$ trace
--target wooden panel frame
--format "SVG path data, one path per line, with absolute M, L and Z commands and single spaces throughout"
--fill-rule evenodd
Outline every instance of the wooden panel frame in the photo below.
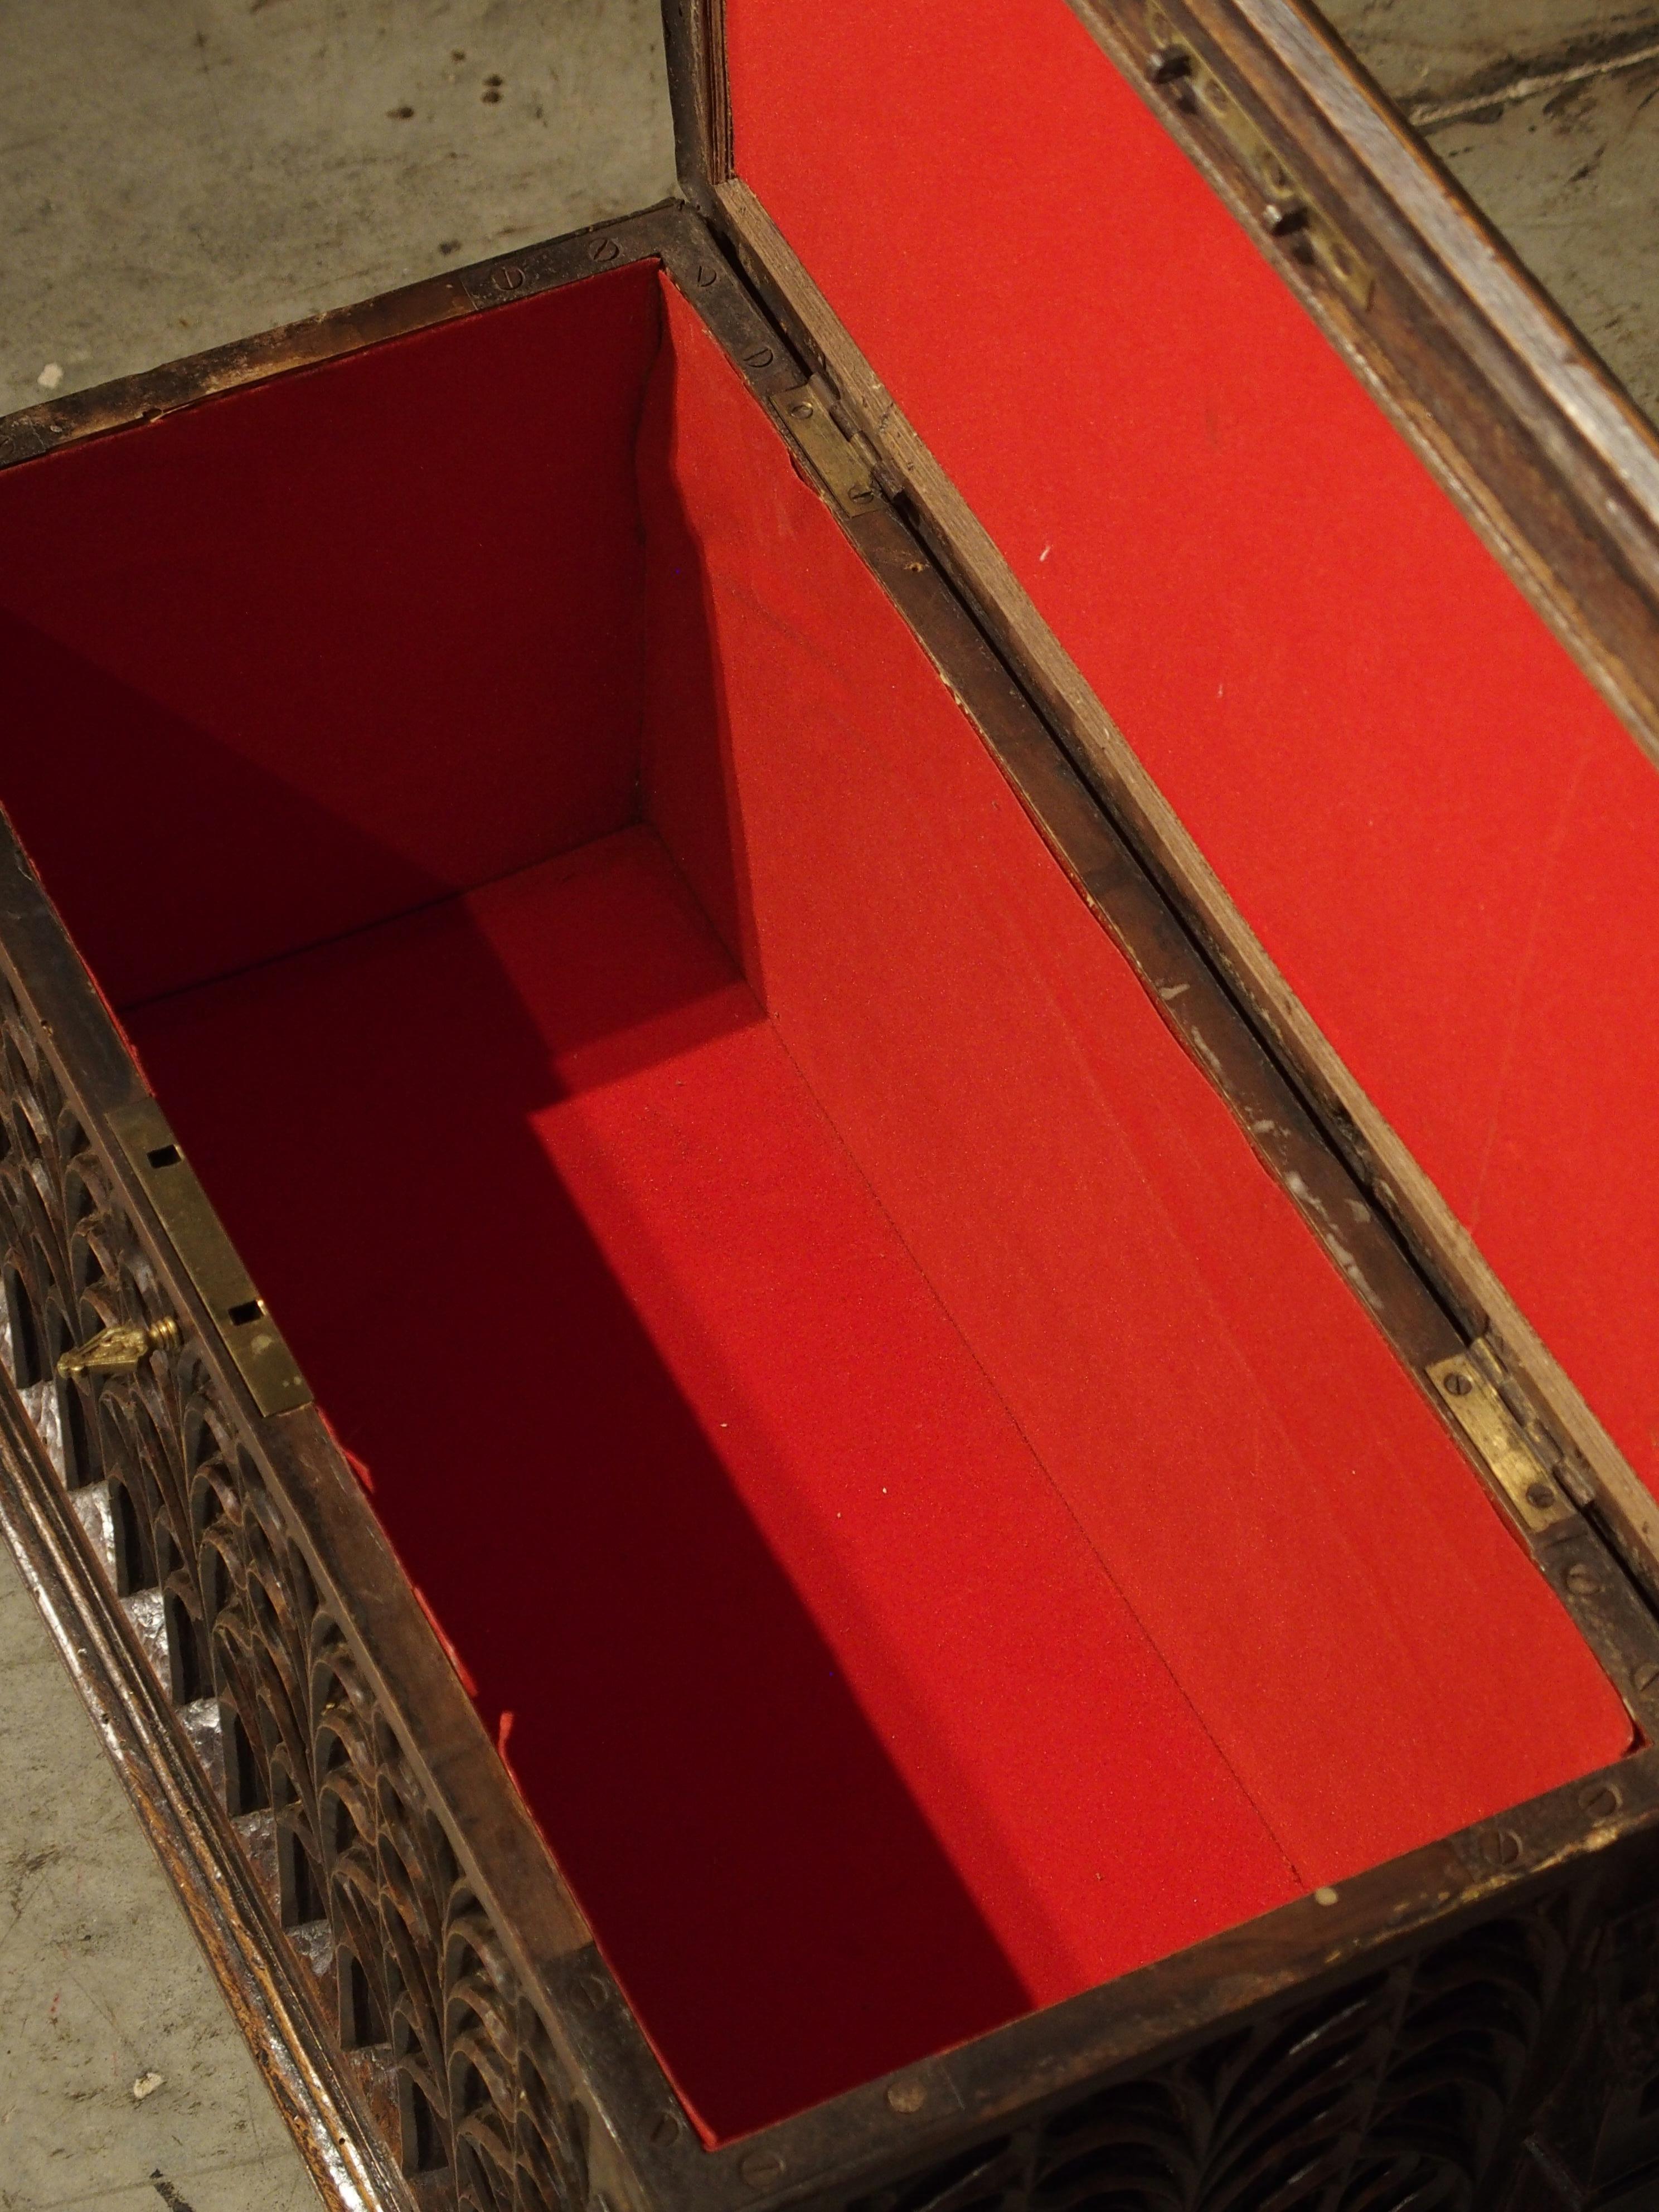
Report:
M 705 2150 L 618 1990 L 365 1499 L 314 1406 L 262 1416 L 114 1129 L 147 1093 L 115 1025 L 16 845 L 0 844 L 0 1228 L 10 1382 L 0 1376 L 0 1519 L 330 2205 L 732 2212 L 787 2203 L 898 2212 L 1021 2205 L 1110 2182 L 1125 2212 L 1251 2205 L 1386 2208 L 1432 2186 L 1449 2204 L 1514 2203 L 1556 2166 L 1596 2182 L 1659 2166 L 1659 2128 L 1642 2108 L 1659 2081 L 1648 2020 L 1659 2001 L 1659 1929 L 1645 1918 L 1659 1854 L 1659 1749 L 1642 1748 L 1609 1770 L 734 2143 Z M 1352 1222 L 1338 1264 L 1443 1419 L 1425 1371 L 1469 1343 L 1384 1219 L 1353 1220 L 1356 1183 L 1212 965 L 962 602 L 951 573 L 884 494 L 841 524 L 949 682 L 1058 859 L 1318 1235 Z M 15 459 L 630 261 L 660 262 L 763 403 L 807 373 L 702 221 L 676 207 L 609 225 L 12 419 Z M 1484 1460 L 1470 1456 L 1651 1741 L 1659 1734 L 1659 1627 L 1588 1514 L 1565 1510 L 1534 1528 Z M 132 1375 L 56 1379 L 57 1354 L 116 1321 L 175 1327 Z
M 1374 277 L 1363 309 L 1310 247 L 1307 228 L 1274 236 L 1265 225 L 1262 182 L 1231 139 L 1212 127 L 1182 78 L 1153 82 L 1154 30 L 1144 0 L 1066 0 L 1206 177 L 1649 757 L 1659 764 L 1659 434 L 1326 25 L 1296 0 L 1159 0 L 1159 39 L 1173 38 L 1224 87 L 1264 144 L 1283 153 L 1316 216 L 1341 232 Z M 1104 707 L 752 191 L 733 170 L 721 0 L 666 0 L 670 70 L 683 190 L 716 229 L 779 321 L 835 391 L 846 422 L 867 446 L 883 477 L 1137 854 L 1214 961 L 1325 1130 L 1467 1332 L 1483 1340 L 1505 1379 L 1564 1452 L 1566 1479 L 1659 1601 L 1659 1504 L 1404 1143 L 1324 1036 Z

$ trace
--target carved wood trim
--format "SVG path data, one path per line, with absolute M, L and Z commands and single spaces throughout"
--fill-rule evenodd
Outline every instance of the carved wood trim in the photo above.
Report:
M 188 1312 L 179 1312 L 110 1173 L 10 989 L 0 983 L 0 1361 L 125 1621 L 125 1670 L 112 1706 L 170 1708 L 214 1803 L 185 1808 L 201 1829 L 191 1868 L 167 1850 L 170 1870 L 222 1883 L 232 1863 L 243 1900 L 240 1965 L 264 1957 L 263 1990 L 234 1975 L 239 2014 L 262 2053 L 296 2045 L 309 2054 L 308 2078 L 282 2098 L 313 2171 L 331 2203 L 453 2204 L 477 2212 L 581 2212 L 593 2196 L 578 2087 L 415 1767 L 405 1726 L 376 1696 L 353 1638 L 319 1589 L 298 1531 Z M 129 1374 L 58 1379 L 58 1356 L 112 1323 L 166 1321 L 179 1330 Z
M 1572 2109 L 1601 2108 L 1589 2159 L 1601 2171 L 1646 2141 L 1659 2074 L 1659 1945 L 1638 1905 L 1610 1920 L 1638 1862 L 1649 1885 L 1659 1814 L 1659 1756 L 1647 1756 L 1355 1882 L 1327 1908 L 1312 1899 L 719 2153 L 698 2151 L 672 2101 L 629 2108 L 627 2037 L 572 2063 L 572 2014 L 615 2002 L 589 1944 L 565 1953 L 562 1992 L 520 1970 L 525 1931 L 500 1923 L 474 1863 L 478 1838 L 443 1814 L 406 1723 L 382 1695 L 362 1635 L 316 1569 L 314 1540 L 261 1450 L 273 1424 L 248 1419 L 17 994 L 0 982 L 0 1496 L 9 1530 L 331 2206 L 551 2212 L 795 2201 L 860 2212 L 1025 2212 L 1098 2203 L 1112 2212 L 1407 2212 L 1407 2207 L 1476 2208 L 1587 2037 L 1602 2055 L 1595 2087 Z M 56 1354 L 111 1323 L 169 1320 L 179 1328 L 130 1374 L 59 1380 Z M 641 2182 L 629 2153 L 655 2147 L 658 2170 Z M 412 1612 L 413 1595 L 393 1582 L 380 1601 Z M 1614 1957 L 1606 1923 L 1636 1931 Z

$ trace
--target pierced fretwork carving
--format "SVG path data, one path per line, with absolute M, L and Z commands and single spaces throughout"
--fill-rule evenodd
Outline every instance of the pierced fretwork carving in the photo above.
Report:
M 156 1268 L 9 988 L 0 981 L 0 1352 L 172 1704 L 242 1837 L 251 1870 L 273 1903 L 362 2094 L 421 2204 L 454 2204 L 468 2212 L 580 2212 L 588 2197 L 580 2107 L 552 2045 L 405 1754 L 397 1724 L 371 1694 L 345 1629 L 323 1603 L 279 1500 L 185 1316 L 173 1315 Z M 128 1371 L 59 1375 L 61 1356 L 119 1322 L 153 1331 L 155 1348 Z
M 1539 2048 L 1560 1986 L 1572 1901 L 1558 1893 L 1521 1913 L 1487 1922 L 1399 1966 L 1224 2036 L 1173 2063 L 1094 2092 L 1013 2136 L 1004 2136 L 855 2203 L 847 2212 L 1474 2212 Z
M 346 2072 L 422 2212 L 602 2212 L 590 2171 L 588 2106 L 555 2044 L 555 2019 L 522 1984 L 459 1844 L 422 1789 L 405 1717 L 385 1710 L 348 1620 L 324 1599 L 258 1439 L 222 1389 L 187 1315 L 173 1312 L 161 1273 L 17 1002 L 0 981 L 0 1354 L 166 1698 L 225 1809 L 301 1981 L 307 1981 Z M 1313 1998 L 1290 1991 L 1199 2045 L 1046 2103 L 995 2136 L 917 2156 L 892 2145 L 881 2162 L 889 2181 L 850 2197 L 828 2170 L 799 2203 L 866 2212 L 1498 2212 L 1509 2173 L 1571 2168 L 1598 2187 L 1659 2166 L 1659 1921 L 1645 1895 L 1601 1932 L 1586 1922 L 1586 1877 L 1573 1874 Z M 118 1324 L 149 1331 L 149 1351 L 131 1365 L 60 1374 L 63 1353 Z M 1568 2117 L 1528 2148 L 1533 2104 L 1547 2105 L 1568 2045 L 1576 2073 L 1554 2100 Z M 755 2201 L 739 2168 L 738 2203 Z

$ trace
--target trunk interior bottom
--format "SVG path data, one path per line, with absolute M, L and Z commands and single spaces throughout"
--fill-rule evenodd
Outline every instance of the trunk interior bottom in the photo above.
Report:
M 649 2036 L 710 2138 L 738 2134 L 1136 1967 L 1595 1769 L 1629 1746 L 1629 1713 L 1358 1296 L 1342 1223 L 1305 1220 L 1025 811 L 962 702 L 988 681 L 981 646 L 890 516 L 856 526 L 921 611 L 913 631 L 693 307 L 647 262 L 263 382 L 3 474 L 0 607 L 14 726 L 0 794 L 374 1501 Z
M 1066 1508 L 894 1231 L 651 830 L 638 827 L 471 894 L 130 1013 L 138 1050 L 343 1438 L 374 1481 L 376 1506 L 470 1675 L 477 1700 L 645 2021 L 684 2072 L 717 1990 L 753 2112 L 785 2110 L 1137 1964 L 1297 1889 Z

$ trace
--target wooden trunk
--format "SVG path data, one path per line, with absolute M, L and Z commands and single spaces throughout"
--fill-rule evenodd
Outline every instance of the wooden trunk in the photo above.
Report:
M 729 0 L 730 21 L 672 19 L 687 191 L 702 209 L 665 208 L 10 421 L 0 560 L 11 729 L 0 764 L 5 1037 L 3 1516 L 331 2203 L 540 2208 L 847 2204 L 886 2212 L 1089 2203 L 1133 2212 L 1642 2203 L 1659 2168 L 1656 1627 L 1639 1486 L 1573 1429 L 1472 1291 L 1481 1261 L 1342 1111 L 1335 1054 L 1247 963 L 1255 911 L 1203 873 L 1204 789 L 1238 782 L 1183 689 L 1241 684 L 1255 715 L 1345 712 L 1320 641 L 1357 628 L 1342 530 L 1400 574 L 1453 542 L 1524 641 L 1606 714 L 1490 555 L 1060 0 L 998 30 L 974 8 L 844 10 L 915 95 L 872 105 L 781 67 L 767 13 Z M 953 118 L 974 147 L 1143 161 L 1125 221 L 1191 228 L 1235 312 L 1158 305 L 1105 375 L 1114 284 L 1152 276 L 1025 250 L 1008 194 L 997 299 L 936 192 L 945 142 L 888 137 L 900 115 Z M 1258 762 L 1237 845 L 1348 924 L 1407 1089 L 1419 1006 L 1380 970 L 1363 854 L 1308 882 L 1296 779 Z M 1059 697 L 1070 630 L 1109 610 L 1114 679 L 1141 687 L 1206 766 L 1192 791 Z M 1390 270 L 1316 204 L 1286 225 L 1292 277 L 1327 319 L 1381 315 Z M 1267 452 L 1237 345 L 1350 464 Z M 1048 326 L 1100 403 L 1029 409 L 1032 332 Z M 1320 480 L 1325 532 L 1252 555 L 1240 485 L 1271 519 Z M 1342 502 L 1406 485 L 1419 551 L 1376 550 Z M 1217 106 L 1208 47 L 1160 15 L 1156 75 Z M 1036 135 L 1006 66 L 1014 30 L 1057 108 Z M 1412 653 L 1403 615 L 1373 609 L 1366 654 Z M 1141 489 L 1100 440 L 1142 446 Z

